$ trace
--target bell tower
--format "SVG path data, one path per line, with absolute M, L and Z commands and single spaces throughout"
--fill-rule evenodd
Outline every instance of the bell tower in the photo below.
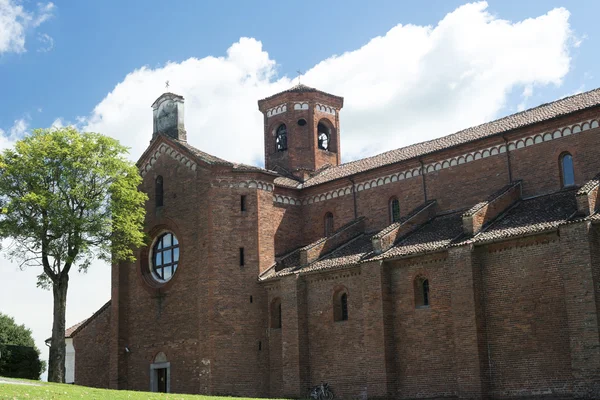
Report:
M 291 174 L 302 181 L 308 179 L 312 173 L 328 165 L 335 166 L 340 164 L 340 135 L 339 112 L 343 106 L 343 98 L 326 93 L 304 85 L 299 84 L 287 90 L 258 101 L 258 106 L 264 117 L 265 168 L 285 174 Z

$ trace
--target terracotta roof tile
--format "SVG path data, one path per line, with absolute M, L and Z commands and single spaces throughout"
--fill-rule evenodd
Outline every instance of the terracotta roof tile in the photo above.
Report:
M 110 309 L 111 300 L 106 303 L 99 309 L 89 318 L 73 326 L 65 331 L 65 337 L 72 337 L 77 334 L 78 331 L 82 329 L 97 317 L 105 311 Z
M 372 235 L 368 234 L 362 234 L 339 247 L 320 259 L 302 268 L 299 267 L 299 260 L 295 265 L 284 268 L 277 272 L 273 277 L 279 277 L 289 275 L 296 272 L 300 272 L 304 273 L 341 267 L 357 264 L 361 261 L 369 257 L 372 253 L 372 248 L 371 241 Z
M 303 187 L 309 187 L 333 180 L 420 156 L 480 139 L 504 133 L 514 129 L 530 125 L 581 110 L 600 105 L 600 88 L 591 91 L 571 96 L 549 103 L 490 122 L 463 130 L 453 134 L 436 139 L 393 150 L 370 157 L 326 169 L 319 174 L 304 182 Z
M 464 234 L 462 220 L 465 210 L 455 211 L 437 216 L 414 231 L 401 238 L 391 249 L 379 255 L 373 254 L 372 239 L 375 234 L 363 234 L 341 246 L 320 259 L 303 268 L 299 266 L 299 251 L 293 252 L 281 265 L 281 269 L 266 279 L 275 278 L 296 273 L 306 273 L 323 270 L 351 267 L 364 262 L 388 259 L 443 250 L 453 246 L 482 243 L 533 234 L 555 229 L 562 225 L 570 222 L 577 209 L 575 194 L 578 188 L 571 188 L 554 193 L 520 201 L 488 225 L 479 233 L 472 237 Z M 587 218 L 595 222 L 600 222 L 600 212 Z
M 71 338 L 73 333 L 83 324 L 88 320 L 86 319 L 82 321 L 81 321 L 65 330 L 65 338 Z
M 463 232 L 462 217 L 464 210 L 437 216 L 412 233 L 408 235 L 387 251 L 376 257 L 376 259 L 384 259 L 404 256 L 417 253 L 430 252 L 437 251 L 448 247 L 463 236 Z
M 284 187 L 289 188 L 299 188 L 297 187 L 301 184 L 300 182 L 290 178 L 281 176 L 275 179 L 274 182 L 276 186 Z
M 600 174 L 597 174 L 595 177 L 588 181 L 578 190 L 577 195 L 578 196 L 583 196 L 588 194 L 594 189 L 600 185 Z
M 273 98 L 285 93 L 319 93 L 338 98 L 342 98 L 341 97 L 333 95 L 311 87 L 307 86 L 303 84 L 298 84 L 286 90 L 277 93 L 260 100 L 262 102 Z
M 484 242 L 537 233 L 557 228 L 562 224 L 566 223 L 577 210 L 577 205 L 575 195 L 577 189 L 570 189 L 551 194 L 528 199 L 521 201 L 471 239 L 467 241 L 473 243 Z

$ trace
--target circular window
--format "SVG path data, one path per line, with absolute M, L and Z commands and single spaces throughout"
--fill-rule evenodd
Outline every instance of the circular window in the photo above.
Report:
M 179 257 L 179 243 L 174 234 L 167 232 L 157 238 L 152 249 L 151 258 L 151 268 L 154 278 L 159 281 L 164 282 L 169 281 L 175 273 L 178 265 Z
M 298 123 L 299 126 L 305 126 L 307 122 L 306 120 L 302 118 L 303 119 L 299 119 L 297 123 Z

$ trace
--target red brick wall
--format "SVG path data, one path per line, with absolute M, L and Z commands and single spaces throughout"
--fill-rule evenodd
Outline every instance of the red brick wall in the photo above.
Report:
M 108 306 L 104 311 L 99 314 L 83 327 L 79 329 L 73 339 L 73 344 L 76 352 L 75 373 L 75 384 L 85 386 L 104 388 L 109 388 L 109 369 L 110 347 L 110 336 L 106 334 L 110 330 L 111 316 L 111 310 Z
M 121 325 L 118 352 L 125 369 L 119 375 L 119 388 L 145 391 L 150 389 L 150 365 L 157 353 L 163 352 L 171 364 L 171 391 L 176 392 L 196 392 L 209 387 L 210 382 L 207 367 L 201 360 L 210 360 L 207 325 L 208 319 L 207 310 L 206 281 L 200 278 L 209 277 L 211 264 L 207 262 L 210 258 L 211 245 L 208 234 L 211 218 L 209 199 L 210 188 L 208 171 L 200 168 L 195 172 L 183 167 L 179 162 L 164 154 L 157 160 L 152 169 L 144 178 L 142 189 L 148 193 L 146 227 L 151 240 L 163 229 L 173 231 L 180 242 L 180 260 L 178 268 L 172 279 L 159 290 L 154 289 L 142 278 L 142 273 L 148 271 L 148 248 L 139 251 L 138 262 L 131 264 L 122 264 L 119 271 L 120 303 L 119 321 Z M 162 175 L 164 184 L 164 205 L 160 210 L 154 207 L 154 183 L 156 175 Z M 129 354 L 124 352 L 125 344 L 130 350 Z
M 259 348 L 259 342 L 266 343 L 267 338 L 264 328 L 266 321 L 266 316 L 263 311 L 267 306 L 266 295 L 257 282 L 257 275 L 274 262 L 272 241 L 264 240 L 259 252 L 259 227 L 264 227 L 264 219 L 262 224 L 257 222 L 257 204 L 264 203 L 265 192 L 257 189 L 244 189 L 212 188 L 210 196 L 212 200 L 211 211 L 213 227 L 207 238 L 212 244 L 210 264 L 213 271 L 207 293 L 212 303 L 208 321 L 211 352 L 211 394 L 258 396 L 264 395 L 267 391 L 268 353 Z M 238 199 L 241 193 L 247 193 L 249 201 L 247 215 L 241 215 L 239 203 L 227 200 L 231 198 Z M 245 265 L 240 267 L 239 252 L 240 246 L 245 248 Z
M 450 267 L 445 263 L 443 254 L 421 260 L 416 260 L 394 263 L 391 272 L 394 325 L 394 340 L 397 366 L 397 397 L 402 398 L 445 396 L 455 395 L 457 391 L 455 374 L 454 339 L 452 327 L 451 292 L 452 279 Z M 414 280 L 418 277 L 424 277 L 429 280 L 430 290 L 430 307 L 415 308 Z
M 264 114 L 265 167 L 272 170 L 281 167 L 291 173 L 296 173 L 296 169 L 304 169 L 308 171 L 315 171 L 326 165 L 338 165 L 340 161 L 339 114 L 332 115 L 315 110 L 316 104 L 323 104 L 340 109 L 343 102 L 341 98 L 320 93 L 284 93 L 259 102 L 259 108 Z M 326 119 L 330 128 L 330 151 L 325 151 L 318 149 L 317 132 L 317 125 L 321 119 Z M 286 125 L 287 131 L 287 142 L 288 146 L 286 151 L 276 151 L 276 130 L 282 123 Z M 267 118 L 267 110 L 286 103 L 287 111 Z M 297 102 L 310 104 L 308 110 L 295 110 L 293 105 Z M 307 123 L 302 127 L 298 123 L 299 119 L 304 119 Z
M 286 278 L 270 284 L 268 291 L 256 281 L 258 275 L 272 265 L 275 257 L 324 236 L 324 215 L 331 211 L 334 216 L 334 230 L 361 216 L 365 217 L 365 230 L 377 231 L 389 226 L 389 199 L 395 195 L 400 200 L 401 216 L 407 215 L 426 200 L 436 200 L 439 210 L 464 209 L 486 198 L 509 182 L 509 165 L 513 180 L 522 179 L 524 197 L 560 189 L 558 155 L 567 149 L 574 157 L 576 182 L 580 184 L 600 171 L 598 128 L 351 194 L 302 206 L 273 203 L 273 193 L 253 188 L 233 188 L 228 184 L 253 178 L 272 182 L 271 174 L 232 172 L 226 167 L 200 165 L 195 172 L 164 154 L 144 177 L 142 188 L 151 197 L 147 205 L 147 231 L 152 238 L 163 228 L 172 230 L 180 240 L 181 260 L 176 276 L 158 291 L 144 280 L 143 273 L 147 268 L 147 248 L 139 251 L 140 261 L 113 267 L 113 304 L 111 309 L 110 385 L 125 389 L 149 390 L 150 366 L 157 352 L 164 352 L 171 363 L 171 391 L 245 396 L 303 396 L 308 387 L 328 380 L 340 399 L 360 396 L 383 397 L 390 392 L 394 397 L 477 396 L 489 391 L 494 396 L 544 395 L 546 390 L 568 395 L 574 388 L 589 388 L 598 368 L 585 366 L 586 353 L 578 350 L 579 344 L 593 345 L 598 334 L 584 324 L 577 324 L 578 316 L 600 319 L 597 248 L 577 248 L 585 238 L 598 243 L 595 235 L 591 239 L 578 231 L 565 231 L 569 240 L 555 236 L 525 238 L 511 244 L 498 244 L 472 250 L 462 248 L 449 256 L 443 253 L 384 263 L 380 271 L 374 264 L 349 270 Z M 272 124 L 287 117 L 289 146 L 287 166 L 331 162 L 315 152 L 316 143 L 293 143 L 300 113 L 307 113 L 307 128 L 310 131 L 321 116 L 309 117 L 307 111 L 294 114 L 291 102 L 287 113 L 266 120 L 268 135 Z M 419 166 L 415 159 L 299 191 L 276 188 L 299 199 Z M 532 132 L 542 132 L 599 114 L 594 110 L 506 134 L 507 141 Z M 424 164 L 504 142 L 498 137 L 423 157 Z M 348 289 L 349 321 L 333 322 L 333 293 L 341 287 Z M 414 281 L 418 275 L 429 278 L 431 305 L 428 308 L 414 308 Z M 281 330 L 268 329 L 269 302 L 280 296 L 284 314 Z M 160 210 L 154 210 L 154 178 L 159 174 L 164 178 L 165 204 Z M 564 285 L 577 292 L 577 299 L 585 302 L 585 314 L 580 314 Z M 100 325 L 79 340 L 100 340 Z M 247 212 L 240 212 L 240 195 L 247 195 Z M 239 247 L 245 247 L 245 266 L 239 266 Z M 326 101 L 316 93 L 311 101 Z M 85 353 L 77 353 L 76 366 Z M 565 243 L 582 251 L 575 253 Z M 285 101 L 297 101 L 297 94 Z
M 307 279 L 308 315 L 310 374 L 310 385 L 314 386 L 324 381 L 330 384 L 337 397 L 346 398 L 354 397 L 365 390 L 365 372 L 363 363 L 365 340 L 363 328 L 364 321 L 362 287 L 360 271 L 356 270 L 349 270 L 342 273 L 314 276 Z M 344 288 L 348 292 L 348 321 L 334 321 L 333 314 L 333 298 L 335 291 Z
M 144 179 L 143 188 L 150 196 L 146 223 L 150 236 L 155 237 L 159 226 L 172 230 L 180 241 L 180 263 L 174 278 L 158 290 L 154 289 L 143 279 L 141 271 L 147 268 L 147 250 L 140 252 L 140 261 L 132 265 L 123 264 L 119 270 L 120 306 L 119 358 L 125 369 L 120 375 L 118 387 L 139 390 L 148 390 L 150 383 L 150 365 L 158 352 L 164 352 L 171 365 L 171 392 L 264 395 L 268 392 L 268 352 L 262 311 L 266 306 L 266 295 L 255 279 L 260 272 L 273 262 L 273 234 L 269 233 L 271 240 L 262 243 L 266 250 L 259 253 L 259 204 L 266 191 L 253 188 L 231 188 L 228 184 L 234 181 L 230 175 L 198 168 L 195 172 L 183 167 L 174 159 L 162 155 Z M 156 212 L 154 208 L 154 178 L 160 173 L 164 180 L 164 207 Z M 239 197 L 246 194 L 247 212 L 241 212 Z M 244 247 L 245 265 L 240 267 L 239 247 Z M 256 177 L 236 174 L 236 180 L 251 179 Z M 123 354 L 124 343 L 132 352 Z
M 482 253 L 482 267 L 487 327 L 487 335 L 491 378 L 490 391 L 495 396 L 522 396 L 535 394 L 566 393 L 570 391 L 571 376 L 568 326 L 565 305 L 565 293 L 559 267 L 560 254 L 559 239 L 556 235 L 543 237 L 523 239 L 510 245 L 505 244 L 490 245 L 487 252 Z

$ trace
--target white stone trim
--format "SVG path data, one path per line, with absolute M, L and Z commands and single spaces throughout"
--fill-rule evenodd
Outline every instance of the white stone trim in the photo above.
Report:
M 140 173 L 143 178 L 146 174 L 152 167 L 161 155 L 165 154 L 178 161 L 183 165 L 187 167 L 192 171 L 196 171 L 197 165 L 195 162 L 188 158 L 180 152 L 169 145 L 165 143 L 162 143 L 152 156 L 150 156 L 140 169 Z
M 268 109 L 266 114 L 268 118 L 283 113 L 287 111 L 287 106 L 286 104 L 282 104 L 275 107 Z
M 508 142 L 508 150 L 511 151 L 552 140 L 598 127 L 600 122 L 596 119 L 592 119 L 586 121 L 562 127 L 551 132 L 550 131 L 542 133 L 530 135 L 522 138 Z M 473 161 L 506 152 L 506 146 L 503 144 L 471 152 L 455 157 L 439 161 L 425 165 L 426 173 L 432 172 L 447 168 L 451 166 Z
M 424 165 L 424 172 L 420 167 L 409 169 L 356 183 L 356 191 L 359 192 L 402 180 L 408 179 L 454 166 L 505 153 L 507 149 L 506 144 L 500 144 Z M 508 151 L 511 151 L 578 133 L 599 127 L 600 123 L 598 119 L 591 119 L 582 122 L 560 128 L 555 130 L 528 136 L 508 142 Z M 286 205 L 306 205 L 352 194 L 352 185 L 299 199 L 290 196 L 278 195 L 273 195 L 273 202 Z M 198 168 L 196 164 L 168 145 L 163 143 L 150 159 L 144 164 L 140 171 L 143 177 L 151 168 L 161 154 L 166 154 L 173 158 L 194 171 Z M 234 188 L 256 188 L 270 192 L 274 189 L 273 184 L 259 181 L 248 180 L 239 182 L 220 182 L 214 186 Z
M 274 189 L 274 185 L 270 183 L 256 180 L 251 180 L 237 181 L 233 182 L 224 180 L 222 181 L 219 180 L 211 182 L 211 187 L 226 188 L 236 189 L 239 188 L 255 188 L 259 190 L 263 190 L 271 193 Z
M 298 103 L 294 103 L 294 110 L 308 110 L 309 108 L 309 103 L 305 102 L 296 102 Z
M 591 129 L 598 128 L 600 125 L 599 119 L 591 119 L 576 124 L 565 126 L 559 129 L 542 133 L 530 135 L 525 137 L 508 142 L 508 152 L 511 151 L 578 133 Z M 495 155 L 506 153 L 507 147 L 504 143 L 499 145 L 493 146 L 470 152 L 457 156 L 424 165 L 424 174 L 430 173 L 454 166 L 475 161 Z M 384 176 L 356 183 L 356 191 L 359 192 L 387 184 L 421 175 L 421 168 L 414 168 Z M 303 198 L 301 204 L 306 205 L 315 203 L 333 198 L 344 196 L 352 193 L 352 186 L 346 186 L 346 187 L 323 193 L 317 194 Z
M 302 205 L 301 200 L 298 199 L 290 196 L 278 195 L 274 195 L 273 198 L 273 202 L 276 203 L 287 205 Z
M 320 104 L 317 103 L 315 106 L 315 110 L 325 113 L 333 115 L 336 115 L 336 109 L 332 107 L 326 105 Z

